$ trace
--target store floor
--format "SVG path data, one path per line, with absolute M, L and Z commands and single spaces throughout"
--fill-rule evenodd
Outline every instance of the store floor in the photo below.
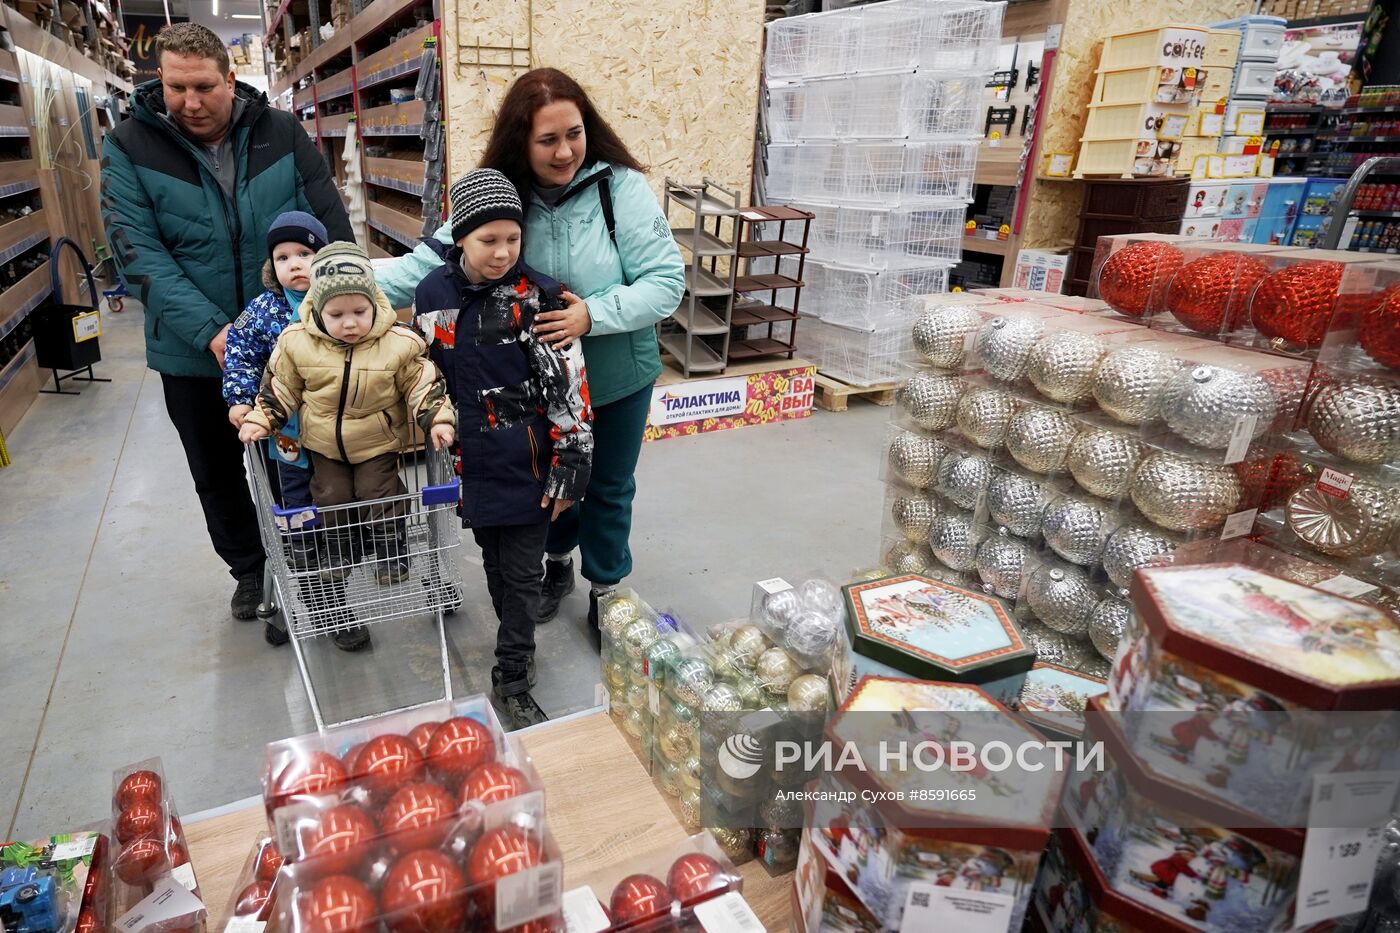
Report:
M 159 377 L 144 367 L 140 311 L 107 314 L 100 371 L 112 383 L 81 386 L 81 396 L 40 396 L 8 443 L 14 464 L 0 471 L 0 678 L 5 703 L 0 732 L 0 839 L 63 831 L 105 816 L 112 769 L 143 758 L 162 755 L 178 809 L 187 814 L 257 793 L 260 750 L 267 741 L 315 729 L 291 649 L 265 646 L 259 624 L 234 622 L 227 611 L 232 582 L 210 547 L 178 441 L 165 415 Z M 752 581 L 773 576 L 800 578 L 820 572 L 843 576 L 875 559 L 881 515 L 879 455 L 890 410 L 855 401 L 844 414 L 817 413 L 802 421 L 647 444 L 641 459 L 633 539 L 636 570 L 628 582 L 657 607 L 704 624 L 747 613 Z M 307 657 L 328 718 L 347 718 L 442 693 L 435 628 L 425 619 L 376 627 L 374 650 L 352 657 L 314 640 Z M 582 585 L 538 636 L 539 702 L 552 717 L 594 705 L 598 663 L 585 630 L 586 590 Z M 468 535 L 462 552 L 467 586 L 465 607 L 447 623 L 454 691 L 488 690 L 495 630 L 478 557 Z

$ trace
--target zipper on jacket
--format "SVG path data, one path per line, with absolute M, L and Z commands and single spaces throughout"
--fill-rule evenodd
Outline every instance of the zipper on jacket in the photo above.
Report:
M 342 461 L 347 464 L 351 462 L 343 439 L 343 424 L 349 387 L 353 351 L 353 347 L 347 347 L 345 355 L 344 368 L 336 420 L 335 431 L 337 446 L 342 456 Z
M 530 450 L 530 462 L 532 474 L 536 480 L 540 480 L 541 476 L 538 464 L 539 450 L 532 425 L 527 425 L 527 434 Z

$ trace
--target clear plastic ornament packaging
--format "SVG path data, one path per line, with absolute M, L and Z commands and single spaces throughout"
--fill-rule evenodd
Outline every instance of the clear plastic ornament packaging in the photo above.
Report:
M 156 757 L 122 766 L 112 772 L 111 837 L 105 841 L 104 871 L 110 872 L 107 896 L 111 927 L 162 884 L 172 884 L 199 896 L 200 888 L 183 829 L 161 759 Z M 203 929 L 205 916 L 202 907 L 184 926 Z
M 273 836 L 264 836 L 255 841 L 244 860 L 241 870 L 236 875 L 224 916 L 230 918 L 243 918 L 253 921 L 266 922 L 275 918 L 278 912 L 278 898 L 285 886 L 282 882 L 281 868 L 283 859 Z
M 1318 358 L 1332 329 L 1350 333 L 1385 290 L 1374 255 L 1352 251 L 1296 248 L 1259 255 L 1266 273 L 1248 290 L 1247 323 L 1233 339 L 1260 348 L 1311 359 Z M 1238 286 L 1241 292 L 1251 283 L 1244 281 Z
M 389 929 L 467 929 L 494 931 L 527 929 L 550 933 L 566 929 L 561 911 L 563 858 L 545 820 L 543 794 L 534 792 L 481 806 L 467 807 L 443 820 L 408 829 L 349 838 L 343 830 L 326 835 L 336 842 L 333 851 L 305 857 L 285 868 L 278 904 L 283 928 L 294 933 L 320 933 L 327 930 L 370 930 L 382 923 Z
M 1400 260 L 1389 259 L 1365 266 L 1364 273 L 1369 285 L 1369 292 L 1359 304 L 1347 301 L 1347 310 L 1352 313 L 1335 315 L 1322 342 L 1318 358 L 1327 371 L 1358 375 L 1365 374 L 1375 375 L 1400 373 Z M 1362 277 L 1363 269 L 1348 267 L 1348 276 Z
M 1249 316 L 1249 302 L 1254 290 L 1269 271 L 1268 259 L 1271 254 L 1289 251 L 1285 246 L 1203 240 L 1194 240 L 1171 245 L 1181 257 L 1178 263 L 1174 258 L 1156 264 L 1157 276 L 1150 287 L 1156 302 L 1144 320 L 1150 328 L 1220 341 L 1248 341 L 1252 332 Z
M 1169 283 L 1185 262 L 1184 248 L 1213 242 L 1187 236 L 1157 233 L 1137 233 L 1101 237 L 1097 240 L 1089 283 L 1089 297 L 1104 301 L 1113 314 L 1143 323 L 1157 311 L 1165 306 L 1165 297 Z

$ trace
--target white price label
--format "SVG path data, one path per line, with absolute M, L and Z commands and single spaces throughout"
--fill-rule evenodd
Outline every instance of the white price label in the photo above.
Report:
M 762 222 L 768 219 L 763 213 L 755 211 L 742 211 L 741 216 L 745 219 L 755 222 Z
M 912 930 L 954 929 L 961 933 L 1005 933 L 1009 929 L 1015 900 L 1011 895 L 994 892 L 957 890 L 917 882 L 910 885 L 906 899 L 901 929 Z
M 607 687 L 600 681 L 595 687 L 595 706 L 599 706 L 605 708 L 610 708 L 610 696 Z
M 549 862 L 541 865 L 502 877 L 496 883 L 495 912 L 496 930 L 508 930 L 534 919 L 555 913 L 560 909 L 562 880 L 562 863 Z
M 1243 460 L 1253 439 L 1258 422 L 1258 415 L 1248 414 L 1236 419 L 1232 428 L 1223 462 L 1226 466 Z
M 1047 26 L 1044 43 L 1044 50 L 1049 51 L 1058 49 L 1062 35 L 1063 25 L 1058 23 Z
M 1347 498 L 1355 477 L 1351 474 L 1330 467 L 1326 467 L 1323 471 L 1316 484 L 1317 490 L 1331 496 L 1343 499 Z
M 756 582 L 756 586 L 766 594 L 770 596 L 793 588 L 784 578 L 772 578 L 770 579 Z
M 171 877 L 181 884 L 187 891 L 193 892 L 198 887 L 194 869 L 191 863 L 187 862 L 183 864 L 175 867 L 171 870 Z
M 740 893 L 733 891 L 694 906 L 694 914 L 705 933 L 764 933 L 764 927 Z
M 101 333 L 101 319 L 99 313 L 95 312 L 85 313 L 73 318 L 72 324 L 75 342 L 82 342 L 99 337 Z
M 565 933 L 602 933 L 612 925 L 593 891 L 586 885 L 564 893 L 562 897 L 562 907 L 565 925 Z
M 1248 534 L 1252 529 L 1257 515 L 1258 509 L 1250 509 L 1232 514 L 1226 519 L 1221 531 L 1220 540 L 1223 541 Z
M 116 927 L 123 933 L 138 933 L 156 925 L 193 927 L 204 918 L 207 912 L 202 901 L 183 887 L 171 877 L 167 876 L 157 882 L 152 893 L 143 899 L 116 921 Z
M 274 827 L 278 850 L 292 858 L 298 857 L 301 851 L 299 832 L 299 827 L 303 821 L 313 822 L 317 819 L 318 809 L 314 804 L 307 802 L 285 805 L 276 810 L 274 816 Z
M 1333 577 L 1314 584 L 1315 588 L 1343 596 L 1357 598 L 1365 596 L 1376 591 L 1378 587 L 1352 577 L 1342 574 Z
M 1352 772 L 1315 775 L 1296 906 L 1295 927 L 1307 926 L 1365 909 L 1368 901 L 1381 839 L 1380 826 L 1388 820 L 1400 779 L 1400 772 Z M 1368 824 L 1356 829 L 1354 824 Z
M 85 858 L 93 852 L 96 844 L 96 835 L 57 844 L 54 847 L 50 859 L 55 862 Z
M 251 917 L 233 917 L 227 922 L 224 933 L 262 933 L 267 923 Z
M 661 712 L 660 693 L 655 682 L 648 683 L 648 704 L 649 710 L 652 716 L 660 716 Z

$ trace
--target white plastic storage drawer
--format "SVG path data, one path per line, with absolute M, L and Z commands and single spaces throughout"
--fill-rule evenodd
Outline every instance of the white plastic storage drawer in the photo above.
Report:
M 1243 27 L 1240 47 L 1239 58 L 1245 61 L 1277 61 L 1283 45 L 1284 25 L 1250 23 Z
M 1255 99 L 1267 99 L 1273 91 L 1276 62 L 1240 61 L 1236 70 L 1236 82 L 1231 96 Z
M 1193 184 L 1189 190 L 1188 198 L 1184 216 L 1188 218 L 1200 218 L 1219 217 L 1223 213 L 1226 196 L 1230 186 L 1229 182 L 1204 182 Z
M 1223 135 L 1262 136 L 1266 113 L 1265 102 L 1250 99 L 1232 101 L 1227 105 L 1223 126 Z

